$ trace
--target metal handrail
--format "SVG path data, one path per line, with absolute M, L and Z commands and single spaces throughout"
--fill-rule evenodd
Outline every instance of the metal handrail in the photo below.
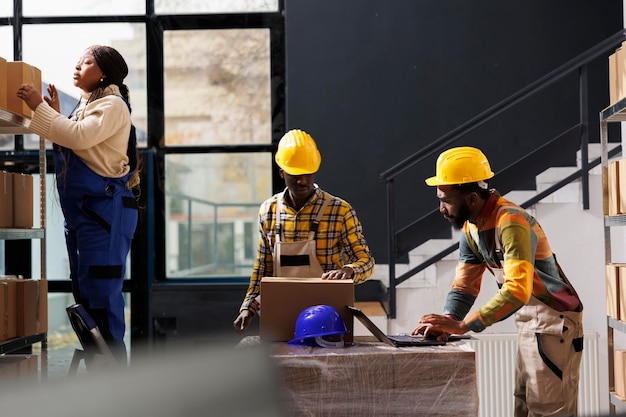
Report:
M 166 191 L 165 196 L 181 200 L 186 207 L 185 211 L 181 213 L 186 220 L 186 226 L 188 231 L 186 240 L 187 250 L 187 256 L 184 263 L 186 267 L 179 270 L 179 276 L 182 271 L 183 275 L 206 269 L 212 265 L 216 267 L 229 267 L 231 268 L 252 267 L 253 262 L 244 265 L 219 262 L 219 244 L 217 238 L 217 228 L 219 221 L 219 209 L 224 207 L 245 208 L 253 208 L 257 209 L 261 203 L 219 203 L 196 197 L 178 193 Z M 214 264 L 194 268 L 192 256 L 192 230 L 194 215 L 193 217 L 192 203 L 196 203 L 205 206 L 212 207 L 212 221 L 214 233 L 213 240 L 213 254 Z M 252 220 L 256 217 L 250 216 Z
M 598 158 L 588 164 L 587 170 L 581 168 L 524 202 L 519 206 L 525 209 L 532 206 L 548 196 L 569 184 L 573 181 L 584 176 L 586 172 L 601 164 L 601 158 Z M 407 271 L 396 279 L 396 285 L 398 285 L 430 266 L 434 264 L 446 256 L 449 255 L 458 249 L 460 243 L 456 242 L 423 262 Z M 613 157 L 621 153 L 621 145 L 618 145 L 607 153 L 609 158 Z
M 387 195 L 388 256 L 389 264 L 389 310 L 388 314 L 391 319 L 396 318 L 396 286 L 422 269 L 414 268 L 402 275 L 401 282 L 395 275 L 396 254 L 395 203 L 395 178 L 411 167 L 433 155 L 507 110 L 574 72 L 578 72 L 579 80 L 579 111 L 582 167 L 579 171 L 582 178 L 583 196 L 583 205 L 586 210 L 589 206 L 589 196 L 588 173 L 592 166 L 588 162 L 588 127 L 587 66 L 596 59 L 613 50 L 626 39 L 626 31 L 623 29 L 562 65 L 462 124 L 380 174 L 379 180 L 386 183 Z M 455 250 L 449 248 L 425 262 L 431 265 Z M 548 189 L 556 192 L 555 186 L 567 180 L 559 188 L 572 181 L 571 175 Z
M 578 70 L 582 67 L 608 52 L 615 49 L 615 46 L 626 40 L 626 28 L 615 34 L 533 82 L 447 133 L 412 155 L 406 158 L 380 174 L 379 178 L 382 182 L 391 180 L 407 169 L 422 161 L 427 157 L 431 156 L 439 150 L 474 130 L 501 113 L 506 110 L 563 78 Z

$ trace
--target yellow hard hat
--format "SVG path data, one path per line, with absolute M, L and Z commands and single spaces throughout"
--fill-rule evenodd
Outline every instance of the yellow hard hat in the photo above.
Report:
M 321 161 L 321 156 L 314 140 L 309 134 L 301 130 L 294 129 L 287 132 L 280 140 L 275 158 L 276 163 L 289 175 L 304 175 L 314 173 L 318 171 Z
M 456 147 L 445 151 L 440 154 L 436 163 L 436 175 L 425 180 L 426 184 L 430 186 L 462 184 L 483 181 L 488 179 L 494 176 L 486 157 L 479 149 L 471 147 Z

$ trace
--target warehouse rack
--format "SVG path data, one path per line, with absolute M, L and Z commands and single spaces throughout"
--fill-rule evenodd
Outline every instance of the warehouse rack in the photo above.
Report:
M 608 169 L 609 163 L 608 124 L 616 122 L 626 122 L 626 99 L 623 99 L 608 107 L 600 112 L 600 129 L 602 181 L 605 251 L 605 264 L 609 266 L 612 262 L 611 241 L 611 228 L 618 226 L 626 226 L 626 214 L 613 215 L 609 215 L 609 200 L 608 196 L 609 192 Z M 614 341 L 614 331 L 626 334 L 626 322 L 615 319 L 607 315 L 607 325 L 609 376 L 609 398 L 612 412 L 626 412 L 626 401 L 615 394 Z
M 40 239 L 40 280 L 46 280 L 46 237 L 45 233 L 46 225 L 46 177 L 47 167 L 45 139 L 40 136 L 39 143 L 39 173 L 40 187 L 39 192 L 40 222 L 38 228 L 20 229 L 0 228 L 0 240 L 23 240 Z M 0 354 L 5 354 L 31 348 L 34 343 L 41 343 L 41 355 L 40 362 L 42 379 L 47 378 L 47 332 L 33 335 L 11 339 L 0 343 Z M 28 129 L 30 119 L 15 113 L 10 112 L 0 108 L 0 134 L 26 134 L 30 133 Z

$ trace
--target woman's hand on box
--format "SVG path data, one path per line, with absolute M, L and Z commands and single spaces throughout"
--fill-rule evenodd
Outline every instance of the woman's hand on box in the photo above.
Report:
M 37 107 L 37 106 L 43 102 L 43 99 L 39 91 L 36 90 L 33 85 L 29 84 L 22 84 L 17 93 L 17 97 L 23 100 L 27 104 L 30 109 L 34 111 Z

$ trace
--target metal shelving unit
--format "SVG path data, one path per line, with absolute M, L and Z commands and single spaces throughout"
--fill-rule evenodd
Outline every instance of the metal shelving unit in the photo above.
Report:
M 626 226 L 626 215 L 617 215 L 609 216 L 608 191 L 608 167 L 609 163 L 608 156 L 608 124 L 618 122 L 626 122 L 626 99 L 622 99 L 613 105 L 608 107 L 600 112 L 601 167 L 602 167 L 602 185 L 603 201 L 605 252 L 605 264 L 608 265 L 612 263 L 611 247 L 611 227 Z M 626 412 L 626 401 L 615 394 L 614 349 L 614 331 L 626 334 L 626 323 L 607 316 L 607 327 L 609 374 L 609 400 L 612 413 L 621 413 Z
M 39 149 L 39 170 L 40 190 L 39 194 L 40 208 L 40 222 L 38 228 L 24 229 L 0 228 L 0 240 L 27 240 L 38 239 L 41 241 L 40 246 L 40 260 L 41 270 L 40 272 L 41 280 L 47 280 L 46 271 L 46 180 L 47 166 L 45 142 L 45 138 L 40 138 Z M 18 351 L 30 347 L 36 343 L 41 343 L 41 373 L 42 379 L 47 378 L 47 332 L 8 340 L 0 343 L 0 354 L 5 354 Z M 28 127 L 31 119 L 0 108 L 0 134 L 29 134 Z

